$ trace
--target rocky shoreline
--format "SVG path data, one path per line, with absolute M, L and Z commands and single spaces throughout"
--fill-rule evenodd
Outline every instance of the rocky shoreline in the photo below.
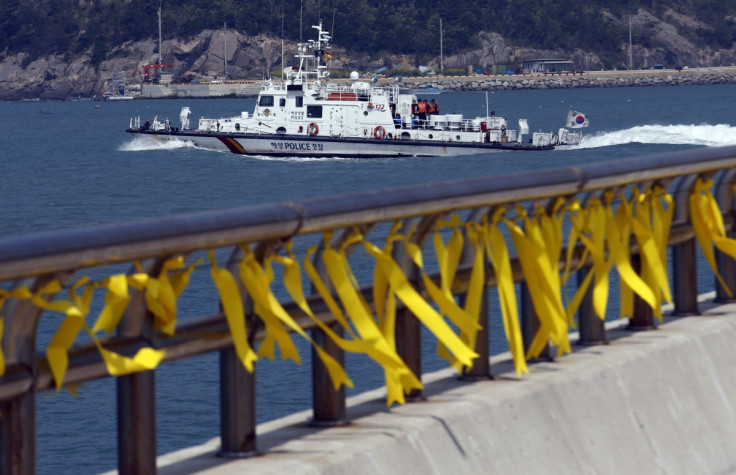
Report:
M 418 78 L 403 78 L 401 82 L 402 89 L 416 90 L 420 91 L 427 88 L 435 88 L 446 91 L 474 91 L 577 88 L 666 86 L 687 85 L 736 84 L 736 67 L 718 67 L 716 68 L 701 68 L 686 70 L 610 71 L 589 72 L 547 75 L 542 74 L 536 75 L 488 76 Z M 380 82 L 390 81 L 386 79 Z

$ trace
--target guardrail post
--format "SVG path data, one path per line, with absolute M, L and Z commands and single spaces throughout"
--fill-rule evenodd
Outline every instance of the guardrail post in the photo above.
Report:
M 636 294 L 634 295 L 633 315 L 630 316 L 626 329 L 632 331 L 639 331 L 656 329 L 656 323 L 654 319 L 652 310 L 650 306 Z M 638 273 L 640 273 L 641 267 L 641 257 L 639 254 L 631 255 L 631 264 L 634 270 Z
M 36 473 L 36 396 L 33 385 L 29 385 L 27 392 L 15 399 L 0 404 L 1 415 L 0 420 L 0 475 L 20 475 Z M 7 363 L 19 363 L 26 367 L 29 373 L 34 372 L 36 352 L 36 330 L 42 311 L 29 302 L 10 299 L 5 302 L 3 313 L 5 317 L 5 330 L 2 343 Z
M 736 238 L 736 214 L 734 208 L 734 197 L 733 186 L 736 179 L 736 169 L 725 170 L 717 183 L 714 195 L 724 216 L 724 221 L 730 216 L 731 226 L 726 228 L 726 233 L 729 238 Z M 736 295 L 736 260 L 714 247 L 717 267 L 725 283 L 732 292 Z M 733 301 L 736 297 L 729 297 L 726 291 L 715 278 L 716 302 L 722 302 Z
M 345 425 L 349 423 L 347 416 L 346 389 L 343 385 L 337 390 L 335 390 L 327 368 L 317 354 L 316 350 L 312 348 L 311 360 L 312 370 L 312 383 L 313 417 L 310 421 L 310 425 L 317 426 L 332 426 Z M 318 327 L 311 331 L 312 339 L 319 345 L 344 368 L 345 362 L 345 355 L 343 350 Z M 320 276 L 330 292 L 333 291 L 327 271 L 321 258 L 324 246 L 320 246 L 320 248 L 314 257 L 314 264 Z M 329 326 L 339 336 L 344 336 L 344 332 L 340 323 L 334 323 Z M 342 234 L 343 240 L 348 234 Z
M 398 354 L 406 364 L 411 371 L 420 379 L 422 374 L 421 341 L 421 326 L 419 320 L 415 317 L 411 311 L 406 308 L 403 308 L 396 311 L 396 345 Z M 413 389 L 406 397 L 407 403 L 424 399 L 423 391 L 419 389 Z
M 491 267 L 488 265 L 487 258 L 484 257 L 483 266 L 484 271 L 483 290 L 478 318 L 481 328 L 477 333 L 474 350 L 479 356 L 473 360 L 472 366 L 468 368 L 464 367 L 460 378 L 464 380 L 476 380 L 493 379 L 490 362 L 489 321 L 489 290 L 487 274 Z M 475 250 L 468 239 L 466 234 L 461 265 L 466 266 L 472 266 L 475 258 Z M 468 221 L 478 221 L 482 215 L 487 213 L 487 209 L 479 209 L 470 216 Z M 460 299 L 461 304 L 464 306 L 467 294 L 463 294 Z
M 219 351 L 220 401 L 220 430 L 221 446 L 217 456 L 228 458 L 238 458 L 251 456 L 257 454 L 256 425 L 256 375 L 257 361 L 253 373 L 249 373 L 237 355 L 236 349 L 232 346 Z M 246 320 L 249 343 L 253 345 L 253 335 L 255 334 L 257 321 L 254 315 L 252 302 L 239 276 L 239 264 L 244 255 L 242 251 L 238 246 L 231 255 L 227 265 L 228 270 L 235 276 L 239 292 L 241 296 Z
M 593 285 L 591 284 L 588 288 L 582 300 L 578 311 L 579 333 L 578 345 L 592 345 L 607 344 L 605 328 L 605 321 L 595 314 L 593 303 Z M 577 273 L 577 281 L 579 286 L 584 281 L 589 272 L 593 272 L 592 268 L 582 268 Z
M 346 391 L 344 385 L 335 390 L 327 369 L 314 348 L 312 348 L 312 380 L 313 402 L 313 418 L 310 422 L 311 425 L 320 426 L 332 426 L 348 424 L 346 402 Z M 344 367 L 345 363 L 345 355 L 343 350 L 319 328 L 312 330 L 312 337 L 318 345 Z M 340 336 L 344 336 L 344 332 L 340 324 L 332 324 L 331 329 Z
M 28 392 L 16 399 L 3 403 L 0 407 L 2 411 L 2 419 L 0 419 L 0 475 L 19 475 L 36 473 L 36 408 L 35 393 L 31 388 Z
M 698 293 L 697 286 L 697 259 L 695 238 L 691 237 L 687 242 L 672 246 L 672 276 L 674 293 L 673 298 L 674 308 L 673 315 L 678 316 L 694 315 L 699 314 L 697 297 Z M 675 193 L 674 202 L 675 209 L 673 218 L 673 222 L 690 222 L 690 207 L 689 198 L 693 190 L 696 176 L 692 175 L 683 178 L 680 182 Z
M 527 353 L 536 334 L 540 327 L 540 322 L 534 309 L 530 291 L 526 282 L 520 282 L 521 318 L 521 329 L 525 355 Z M 538 356 L 535 360 L 539 361 L 544 359 L 552 360 L 549 342 Z
M 694 239 L 691 239 L 686 242 L 672 247 L 672 267 L 674 294 L 673 299 L 674 305 L 673 316 L 679 316 L 696 315 L 700 313 L 698 308 L 697 293 L 697 269 L 696 244 Z
M 489 325 L 489 299 L 488 294 L 489 288 L 484 285 L 483 294 L 480 309 L 480 317 L 479 322 L 482 328 L 477 332 L 474 351 L 479 355 L 473 361 L 471 368 L 463 368 L 462 373 L 460 378 L 464 380 L 478 380 L 493 379 L 490 362 Z
M 144 473 L 156 473 L 156 425 L 155 402 L 155 370 L 118 377 L 116 381 L 117 391 L 118 472 L 123 475 L 134 475 Z M 146 305 L 143 292 L 134 289 L 131 293 L 131 299 L 117 330 L 119 336 L 134 336 L 144 335 L 151 343 L 153 339 L 153 329 L 151 316 Z M 149 272 L 160 269 L 163 259 L 145 268 Z
M 396 310 L 395 336 L 396 346 L 398 354 L 417 378 L 421 380 L 422 372 L 421 323 L 408 308 L 404 307 Z M 416 287 L 418 278 L 416 266 L 406 253 L 404 244 L 398 241 L 394 247 L 393 256 L 409 281 Z M 424 400 L 423 390 L 413 389 L 406 396 L 406 402 L 412 402 Z M 417 232 L 414 237 L 421 242 L 424 236 L 421 232 Z M 424 225 L 435 221 L 430 218 Z M 409 226 L 408 221 L 404 226 Z
M 155 412 L 155 371 L 146 371 L 132 375 L 122 376 L 117 379 L 118 431 L 118 469 L 120 474 L 127 474 L 156 473 L 156 435 Z
M 221 445 L 218 456 L 229 458 L 247 457 L 256 454 L 256 374 L 248 372 L 240 361 L 234 348 L 228 348 L 220 351 L 220 423 Z

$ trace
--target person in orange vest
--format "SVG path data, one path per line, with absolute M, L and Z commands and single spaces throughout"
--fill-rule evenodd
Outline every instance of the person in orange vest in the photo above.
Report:
M 438 115 L 440 111 L 440 109 L 439 105 L 434 98 L 433 100 L 432 98 L 430 105 L 430 114 L 434 115 Z
M 419 120 L 424 121 L 426 121 L 427 117 L 427 115 L 428 103 L 423 99 L 419 99 L 417 103 L 417 111 Z

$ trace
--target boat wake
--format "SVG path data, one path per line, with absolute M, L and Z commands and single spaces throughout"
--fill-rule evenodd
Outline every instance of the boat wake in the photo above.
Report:
M 334 156 L 330 157 L 319 157 L 297 156 L 278 156 L 256 155 L 249 155 L 249 158 L 251 158 L 264 161 L 297 163 L 302 162 L 338 162 L 361 161 L 363 158 Z
M 164 150 L 173 150 L 185 148 L 197 148 L 190 142 L 176 139 L 165 141 L 160 141 L 144 135 L 136 135 L 132 140 L 118 147 L 120 151 L 141 151 Z
M 644 125 L 618 131 L 608 132 L 600 132 L 593 135 L 584 136 L 579 146 L 573 148 L 579 149 L 605 147 L 633 143 L 656 144 L 690 145 L 714 147 L 732 145 L 736 145 L 736 127 L 724 124 L 716 125 Z

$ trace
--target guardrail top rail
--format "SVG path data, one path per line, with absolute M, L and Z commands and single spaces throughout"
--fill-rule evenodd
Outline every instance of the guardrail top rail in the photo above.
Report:
M 389 403 L 422 396 L 419 330 L 423 324 L 449 349 L 448 359 L 469 379 L 488 378 L 488 288 L 495 286 L 510 300 L 514 283 L 522 281 L 521 326 L 508 299 L 503 309 L 505 321 L 519 332 L 509 343 L 519 372 L 526 370 L 524 359 L 549 355 L 550 346 L 564 352 L 570 319 L 561 314 L 577 312 L 581 339 L 591 343 L 604 341 L 605 301 L 590 283 L 615 267 L 632 291 L 621 299 L 633 327 L 656 325 L 660 302 L 669 296 L 666 249 L 671 246 L 675 312 L 696 314 L 695 245 L 699 242 L 719 281 L 719 297 L 727 298 L 736 281 L 732 259 L 719 243 L 731 236 L 736 147 L 705 148 L 515 175 L 422 185 L 342 196 L 190 214 L 79 229 L 0 238 L 0 308 L 3 312 L 0 442 L 0 473 L 31 473 L 35 471 L 35 393 L 112 375 L 118 376 L 118 463 L 121 473 L 155 472 L 155 369 L 158 364 L 211 351 L 220 351 L 222 456 L 242 456 L 255 453 L 255 342 L 290 353 L 289 332 L 300 333 L 313 344 L 314 424 L 326 425 L 346 423 L 344 351 L 363 352 L 381 364 L 387 373 Z M 212 278 L 218 290 L 221 312 L 176 323 L 176 299 L 201 261 L 190 262 L 202 250 L 209 256 Z M 66 316 L 44 354 L 36 345 L 38 322 L 47 310 Z M 348 258 L 361 245 L 375 273 L 372 286 L 357 287 Z M 588 304 L 564 302 L 554 293 L 575 270 Z M 131 270 L 94 282 L 73 277 L 89 269 L 123 264 Z M 106 291 L 104 307 L 93 327 L 86 320 L 95 287 Z M 435 272 L 425 269 L 421 253 L 433 235 Z M 300 261 L 311 282 L 312 292 L 302 293 Z M 309 234 L 320 246 L 292 251 Z M 225 266 L 218 265 L 214 251 L 231 253 Z M 86 331 L 93 341 L 74 345 L 79 331 Z M 273 265 L 284 267 L 283 280 L 274 283 Z M 366 238 L 372 232 L 386 244 L 377 247 Z M 276 299 L 272 284 L 280 286 L 279 294 L 289 299 Z M 546 309 L 541 303 L 544 298 L 557 303 Z M 719 177 L 714 194 L 710 192 L 712 178 Z M 534 283 L 523 278 L 534 272 Z M 451 320 L 458 334 L 445 321 Z

